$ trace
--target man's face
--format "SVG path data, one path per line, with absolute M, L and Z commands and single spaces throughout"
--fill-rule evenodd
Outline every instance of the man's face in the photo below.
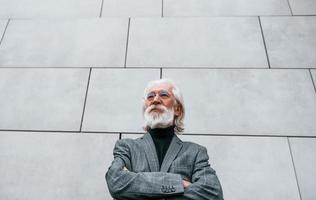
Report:
M 153 113 L 154 112 L 158 114 L 159 113 L 163 113 L 164 111 L 158 107 L 164 107 L 169 110 L 174 109 L 176 117 L 178 114 L 177 108 L 175 105 L 175 98 L 172 92 L 172 85 L 166 83 L 156 86 L 152 87 L 147 94 L 145 101 L 145 107 L 148 108 L 149 106 L 153 106 L 153 109 L 150 110 L 149 113 Z
M 172 85 L 165 83 L 150 88 L 145 99 L 144 105 L 145 107 L 144 115 L 145 121 L 148 126 L 152 128 L 163 128 L 168 126 L 173 125 L 174 120 L 174 116 L 178 116 L 180 112 L 179 111 L 175 102 L 175 98 L 172 92 Z

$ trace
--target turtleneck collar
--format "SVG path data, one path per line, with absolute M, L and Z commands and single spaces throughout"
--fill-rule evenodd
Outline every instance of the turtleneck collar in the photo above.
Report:
M 172 137 L 174 134 L 174 128 L 175 126 L 174 125 L 164 128 L 159 128 L 149 129 L 149 131 L 148 131 L 152 137 L 159 138 Z

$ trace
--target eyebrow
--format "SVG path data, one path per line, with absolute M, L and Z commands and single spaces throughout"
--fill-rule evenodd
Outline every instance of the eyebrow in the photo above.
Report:
M 151 91 L 146 94 L 159 93 L 165 93 L 170 94 L 170 92 L 166 90 L 158 90 L 157 92 L 155 91 Z

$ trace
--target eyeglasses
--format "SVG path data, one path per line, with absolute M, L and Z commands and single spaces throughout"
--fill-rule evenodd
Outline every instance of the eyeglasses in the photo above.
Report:
M 148 101 L 150 101 L 154 100 L 155 96 L 158 94 L 160 98 L 165 99 L 167 99 L 171 96 L 168 91 L 164 90 L 160 90 L 158 93 L 154 92 L 152 92 L 148 93 L 146 97 Z

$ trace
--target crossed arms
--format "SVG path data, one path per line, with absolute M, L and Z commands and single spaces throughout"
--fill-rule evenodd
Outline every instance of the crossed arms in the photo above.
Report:
M 140 172 L 136 173 L 131 171 L 130 149 L 124 140 L 118 140 L 114 149 L 114 159 L 106 175 L 106 179 L 110 193 L 115 199 L 122 200 L 158 199 L 162 198 L 170 200 L 223 200 L 222 191 L 220 184 L 214 170 L 210 166 L 208 162 L 208 156 L 205 148 L 201 147 L 197 155 L 192 176 L 192 185 L 187 182 L 189 186 L 184 187 L 184 182 L 180 174 L 161 172 Z

